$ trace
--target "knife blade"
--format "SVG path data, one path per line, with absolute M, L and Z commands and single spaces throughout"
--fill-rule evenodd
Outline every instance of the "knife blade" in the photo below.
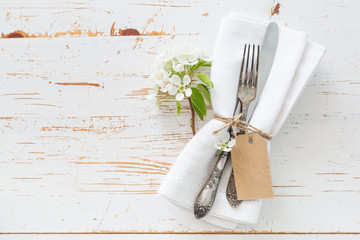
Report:
M 266 82 L 271 70 L 275 56 L 277 48 L 279 32 L 278 26 L 275 22 L 271 22 L 268 26 L 265 34 L 262 46 L 260 51 L 259 64 L 258 80 L 256 97 L 249 106 L 247 114 L 248 118 L 243 120 L 249 122 L 252 116 L 253 112 L 260 97 Z M 226 197 L 229 203 L 232 207 L 236 207 L 240 205 L 241 201 L 237 199 L 237 194 L 235 184 L 234 173 L 233 168 L 229 179 L 226 192 Z
M 261 95 L 262 91 L 264 87 L 271 70 L 275 56 L 277 48 L 279 32 L 278 26 L 275 22 L 271 22 L 268 26 L 265 35 L 262 46 L 260 50 L 259 67 L 258 77 L 257 90 L 256 97 L 249 106 L 247 115 L 248 117 L 248 122 L 250 121 L 252 114 Z

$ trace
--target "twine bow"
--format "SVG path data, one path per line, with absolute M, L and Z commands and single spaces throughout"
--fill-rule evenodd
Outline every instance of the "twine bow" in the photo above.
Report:
M 240 113 L 230 118 L 228 117 L 224 117 L 215 113 L 214 115 L 214 119 L 221 121 L 227 124 L 224 126 L 217 130 L 212 133 L 216 134 L 225 128 L 227 128 L 231 126 L 233 131 L 233 135 L 236 136 L 237 134 L 237 129 L 243 130 L 247 133 L 249 132 L 258 134 L 265 139 L 270 140 L 271 140 L 271 136 L 264 132 L 245 122 L 241 120 L 240 120 L 243 115 L 244 114 Z

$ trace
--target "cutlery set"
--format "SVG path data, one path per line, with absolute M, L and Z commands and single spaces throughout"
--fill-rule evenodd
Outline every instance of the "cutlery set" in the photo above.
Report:
M 242 114 L 240 120 L 243 121 L 249 122 L 257 102 L 270 72 L 275 55 L 278 39 L 279 32 L 277 24 L 273 22 L 268 25 L 262 46 L 257 45 L 249 43 L 245 44 L 243 51 L 243 55 L 240 70 L 236 103 L 234 111 L 234 116 L 241 112 Z M 210 210 L 215 200 L 218 188 L 222 175 L 226 163 L 230 157 L 230 152 L 221 151 L 213 171 L 200 192 L 194 205 L 194 214 L 197 219 L 204 217 Z M 237 199 L 235 184 L 234 173 L 232 168 L 226 191 L 226 197 L 229 203 L 233 207 L 238 207 L 242 201 Z M 230 127 L 226 130 L 230 133 L 230 140 L 235 138 L 232 127 Z M 237 134 L 243 134 L 246 132 L 241 131 L 237 131 Z

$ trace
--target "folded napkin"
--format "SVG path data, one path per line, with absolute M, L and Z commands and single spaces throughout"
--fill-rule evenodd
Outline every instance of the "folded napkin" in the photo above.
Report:
M 322 46 L 309 41 L 306 33 L 291 30 L 284 27 L 279 27 L 279 36 L 278 45 L 272 68 L 267 81 L 252 116 L 250 124 L 272 136 L 277 134 L 295 103 L 302 90 L 313 73 L 325 50 Z M 222 19 L 215 46 L 211 75 L 214 87 L 211 91 L 213 111 L 225 117 L 232 117 L 236 99 L 238 82 L 244 43 L 258 44 L 262 43 L 268 23 L 233 13 Z M 175 204 L 189 209 L 189 214 L 193 214 L 193 206 L 200 190 L 212 171 L 217 159 L 215 156 L 216 150 L 213 145 L 213 131 L 225 126 L 223 122 L 213 119 L 206 124 L 189 142 L 182 151 L 168 174 L 163 181 L 157 192 Z M 227 201 L 225 193 L 227 184 L 231 171 L 231 161 L 228 161 L 223 173 L 214 205 L 208 215 L 202 219 L 212 224 L 229 229 L 234 229 L 238 223 L 253 224 L 257 222 L 261 207 L 261 200 L 255 200 L 243 201 L 237 208 L 232 208 Z

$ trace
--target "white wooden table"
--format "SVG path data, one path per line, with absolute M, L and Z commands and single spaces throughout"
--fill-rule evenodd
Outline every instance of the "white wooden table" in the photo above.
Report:
M 224 239 L 223 234 L 232 234 L 226 239 L 360 239 L 360 225 L 360 34 L 360 2 L 355 0 L 317 0 L 287 1 L 281 0 L 231 1 L 183 0 L 179 1 L 145 0 L 53 0 L 0 0 L 0 30 L 4 36 L 17 30 L 22 30 L 27 38 L 0 39 L 0 233 L 0 239 L 169 239 Z M 192 136 L 189 125 L 190 109 L 185 109 L 180 117 L 176 116 L 174 103 L 167 103 L 158 115 L 149 115 L 149 104 L 145 99 L 149 69 L 156 55 L 167 46 L 179 41 L 189 41 L 212 51 L 220 19 L 231 10 L 274 21 L 292 28 L 309 32 L 311 39 L 327 46 L 327 51 L 316 73 L 296 105 L 281 132 L 272 142 L 271 163 L 276 198 L 265 201 L 258 224 L 251 226 L 240 226 L 232 233 L 194 219 L 192 215 L 182 212 L 156 194 L 156 190 L 180 151 Z M 197 233 L 218 235 L 205 236 Z M 159 233 L 176 234 L 170 236 Z

